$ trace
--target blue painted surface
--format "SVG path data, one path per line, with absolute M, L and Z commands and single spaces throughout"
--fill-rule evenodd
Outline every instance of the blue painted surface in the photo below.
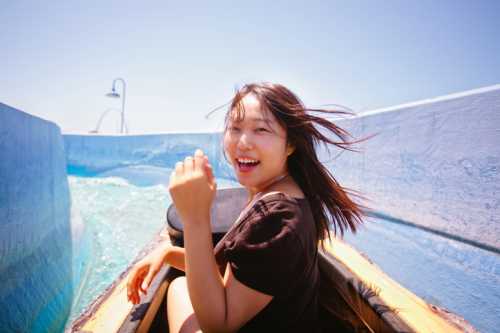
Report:
M 65 148 L 67 155 L 68 172 L 72 174 L 90 175 L 127 167 L 144 165 L 162 168 L 172 168 L 175 162 L 184 159 L 187 155 L 192 154 L 198 148 L 202 149 L 209 158 L 216 174 L 224 178 L 232 178 L 232 169 L 223 157 L 220 133 L 170 133 L 168 134 L 134 135 L 121 136 L 117 135 L 77 135 L 67 134 L 63 136 Z
M 338 120 L 338 124 L 349 129 L 357 138 L 375 134 L 379 135 L 359 145 L 363 153 L 343 153 L 335 159 L 323 152 L 321 156 L 342 185 L 360 191 L 370 200 L 369 205 L 377 211 L 392 217 L 462 237 L 500 250 L 500 85 L 438 99 L 389 109 L 370 112 L 352 119 Z
M 32 116 L 0 103 L 0 282 L 0 332 L 56 332 L 62 329 L 69 314 L 73 291 L 73 240 L 70 222 L 70 203 L 63 145 L 60 129 L 54 124 Z

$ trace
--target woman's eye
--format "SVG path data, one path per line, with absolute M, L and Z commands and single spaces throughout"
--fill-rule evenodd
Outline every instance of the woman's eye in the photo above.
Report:
M 267 132 L 267 129 L 265 128 L 259 128 L 258 127 L 257 132 Z
M 235 126 L 230 126 L 229 129 L 231 132 L 239 132 L 240 128 Z

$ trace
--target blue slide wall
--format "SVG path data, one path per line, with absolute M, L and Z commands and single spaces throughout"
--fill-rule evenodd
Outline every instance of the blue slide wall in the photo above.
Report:
M 373 134 L 378 135 L 359 145 L 363 152 L 359 153 L 345 152 L 333 159 L 336 153 L 329 155 L 323 152 L 321 156 L 332 172 L 344 186 L 360 191 L 371 201 L 370 206 L 385 216 L 443 232 L 500 253 L 500 85 L 490 87 L 366 113 L 353 118 L 337 121 L 339 125 L 350 130 L 355 137 L 360 138 Z
M 183 160 L 186 156 L 194 154 L 197 148 L 202 149 L 209 158 L 215 173 L 218 177 L 229 178 L 234 177 L 232 169 L 225 160 L 222 151 L 221 133 L 168 133 L 166 134 L 132 135 L 87 135 L 67 134 L 63 135 L 65 147 L 67 154 L 68 171 L 72 174 L 89 175 L 99 174 L 104 175 L 111 172 L 115 175 L 120 173 L 119 169 L 127 169 L 126 173 L 130 174 L 135 166 L 145 165 L 158 167 L 156 175 L 150 175 L 152 183 L 164 183 L 168 180 L 169 174 L 165 174 L 165 168 L 175 168 L 175 162 Z M 149 167 L 148 173 L 154 172 Z M 146 177 L 142 173 L 141 178 Z
M 0 332 L 57 332 L 62 330 L 69 313 L 73 294 L 72 271 L 72 245 L 70 219 L 70 202 L 62 137 L 59 128 L 55 124 L 32 116 L 0 103 L 0 310 Z

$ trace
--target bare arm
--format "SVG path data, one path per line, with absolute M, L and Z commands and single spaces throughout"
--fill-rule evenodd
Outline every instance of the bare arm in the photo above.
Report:
M 182 271 L 186 271 L 185 264 L 185 249 L 177 246 L 170 246 L 167 251 L 165 257 L 164 261 L 165 263 L 174 267 Z
M 134 304 L 138 304 L 140 301 L 140 294 L 146 294 L 150 284 L 165 263 L 185 272 L 185 251 L 182 247 L 173 246 L 169 238 L 164 238 L 164 240 L 151 252 L 134 265 L 129 274 L 127 284 L 127 298 Z
M 211 232 L 210 223 L 205 221 L 201 222 L 197 220 L 197 223 L 185 223 L 184 231 L 186 276 L 190 298 L 200 326 L 204 332 L 222 332 L 224 327 L 227 313 L 226 294 L 222 278 L 216 265 L 211 238 Z
M 184 225 L 184 243 L 185 249 L 184 262 L 189 295 L 197 320 L 203 332 L 230 332 L 235 331 L 253 317 L 271 301 L 272 297 L 247 287 L 235 279 L 230 269 L 226 271 L 225 280 L 220 273 L 215 258 L 211 235 L 210 212 L 210 207 L 214 197 L 216 188 L 215 179 L 208 161 L 201 151 L 196 151 L 194 159 L 190 157 L 186 158 L 184 162 L 178 162 L 170 178 L 169 190 L 178 213 Z

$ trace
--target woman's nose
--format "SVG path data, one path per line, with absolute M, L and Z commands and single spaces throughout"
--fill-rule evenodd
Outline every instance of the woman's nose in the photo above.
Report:
M 253 148 L 253 143 L 251 138 L 248 134 L 244 133 L 239 137 L 239 139 L 237 143 L 237 147 L 240 149 L 248 150 Z

